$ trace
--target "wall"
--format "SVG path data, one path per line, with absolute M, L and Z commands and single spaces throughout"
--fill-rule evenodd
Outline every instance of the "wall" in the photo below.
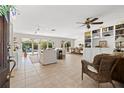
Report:
M 80 43 L 83 44 L 84 44 L 84 34 L 82 32 L 82 35 L 78 36 L 80 37 L 76 39 L 74 43 L 74 47 L 78 47 Z

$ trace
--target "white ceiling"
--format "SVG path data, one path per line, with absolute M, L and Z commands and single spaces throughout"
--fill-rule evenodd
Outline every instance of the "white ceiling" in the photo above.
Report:
M 36 34 L 42 35 L 53 36 L 67 37 L 74 38 L 79 38 L 77 37 L 83 33 L 82 29 L 83 30 L 88 30 L 84 27 L 82 28 L 78 27 L 81 26 L 75 23 L 78 22 L 83 21 L 88 17 L 98 17 L 99 19 L 99 21 L 103 21 L 105 23 L 109 20 L 114 20 L 114 15 L 108 17 L 107 15 L 111 15 L 113 12 L 117 12 L 119 10 L 123 10 L 119 12 L 121 12 L 124 10 L 124 6 L 98 6 L 74 5 L 66 5 L 68 6 L 62 5 L 38 5 L 29 5 L 25 6 L 16 6 L 18 11 L 20 14 L 19 16 L 18 14 L 14 20 L 13 29 L 14 27 L 14 32 L 25 33 L 34 34 L 37 29 L 38 25 L 40 27 L 40 31 Z M 56 29 L 56 31 L 51 31 L 51 29 Z M 99 27 L 98 24 L 97 27 Z M 118 16 L 117 14 L 116 16 Z

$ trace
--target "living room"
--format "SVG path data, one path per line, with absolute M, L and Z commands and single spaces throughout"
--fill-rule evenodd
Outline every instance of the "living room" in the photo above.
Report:
M 124 17 L 123 19 L 124 14 L 123 12 L 124 6 L 100 5 L 55 5 L 17 5 L 9 7 L 13 9 L 11 9 L 9 17 L 4 14 L 4 12 L 0 12 L 1 14 L 1 23 L 9 22 L 10 29 L 9 42 L 10 67 L 11 71 L 9 76 L 10 82 L 9 87 L 14 88 L 99 88 L 111 88 L 115 87 L 120 88 L 124 87 L 123 63 L 124 57 Z M 6 9 L 7 6 L 2 5 L 1 8 Z M 2 37 L 5 33 L 1 34 L 1 38 Z M 1 43 L 4 40 L 0 39 Z M 1 25 L 1 27 L 7 27 L 2 25 Z M 7 29 L 1 29 L 2 31 Z M 0 74 L 2 78 L 3 74 Z M 2 81 L 0 81 L 0 84 L 2 84 Z M 3 37 L 6 38 L 7 36 Z

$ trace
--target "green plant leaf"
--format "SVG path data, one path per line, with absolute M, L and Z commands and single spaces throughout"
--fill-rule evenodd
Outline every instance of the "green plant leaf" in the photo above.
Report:
M 0 5 L 0 16 L 6 16 L 9 11 L 13 11 L 13 9 L 15 10 L 17 9 L 13 6 L 11 5 Z
M 5 10 L 3 5 L 0 6 L 0 11 L 2 15 L 3 15 L 7 14 L 4 12 L 7 10 Z

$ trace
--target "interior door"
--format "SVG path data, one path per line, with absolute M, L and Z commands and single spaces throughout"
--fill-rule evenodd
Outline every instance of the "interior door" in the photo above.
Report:
M 9 43 L 9 23 L 4 16 L 0 16 L 0 88 L 9 88 L 10 86 L 10 80 L 11 79 L 7 78 L 9 71 L 9 61 L 8 63 L 9 57 L 9 51 L 8 47 Z M 9 16 L 8 17 L 9 19 Z

